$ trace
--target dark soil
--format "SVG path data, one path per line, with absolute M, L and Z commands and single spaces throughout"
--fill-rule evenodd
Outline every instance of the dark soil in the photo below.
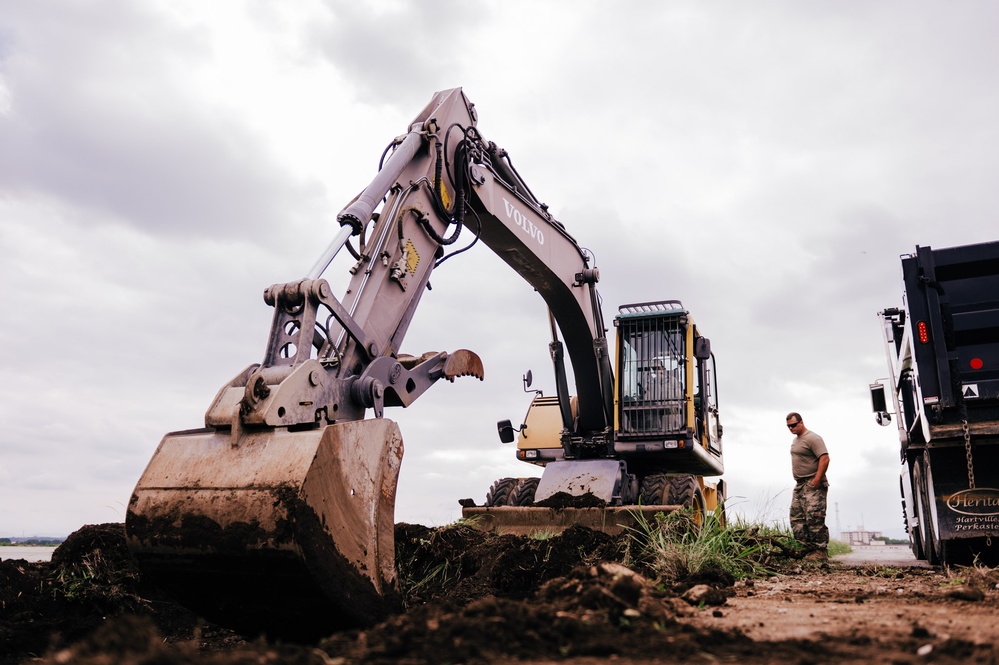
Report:
M 573 495 L 560 491 L 545 499 L 534 503 L 535 506 L 552 508 L 556 509 L 571 508 L 585 508 L 592 507 L 601 508 L 607 505 L 605 501 L 595 496 L 591 493 L 587 493 L 580 495 Z
M 623 665 L 657 662 L 919 662 L 929 644 L 934 662 L 997 662 L 990 632 L 980 644 L 969 635 L 943 633 L 934 617 L 973 616 L 993 624 L 996 602 L 992 579 L 979 576 L 975 594 L 936 593 L 948 578 L 930 570 L 883 579 L 879 570 L 858 581 L 858 573 L 822 563 L 803 568 L 797 562 L 788 574 L 752 584 L 715 570 L 665 587 L 650 581 L 633 561 L 627 537 L 614 538 L 579 526 L 547 540 L 488 535 L 464 526 L 434 528 L 400 523 L 396 528 L 397 558 L 406 610 L 363 630 L 330 631 L 324 638 L 298 644 L 239 634 L 208 621 L 172 601 L 163 591 L 146 587 L 126 547 L 122 524 L 84 526 L 58 548 L 49 562 L 0 561 L 0 665 L 19 663 L 57 663 L 163 665 L 178 663 L 304 663 L 320 665 L 554 662 L 586 665 L 612 658 Z M 896 616 L 898 635 L 888 632 L 874 618 Z M 903 594 L 904 578 L 913 584 L 913 594 Z M 850 612 L 864 612 L 850 624 Z M 804 606 L 805 601 L 830 605 Z

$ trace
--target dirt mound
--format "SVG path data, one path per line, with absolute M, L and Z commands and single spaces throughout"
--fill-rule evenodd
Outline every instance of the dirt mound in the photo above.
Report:
M 140 652 L 166 662 L 184 662 L 193 653 L 217 650 L 258 654 L 258 649 L 233 632 L 201 618 L 144 583 L 126 545 L 123 524 L 83 526 L 54 551 L 51 562 L 29 564 L 23 561 L 0 561 L 0 640 L 6 648 L 0 663 L 12 663 L 47 652 L 80 662 L 101 653 L 123 654 Z M 423 612 L 447 613 L 443 608 L 463 607 L 487 597 L 522 601 L 546 581 L 566 573 L 576 566 L 618 556 L 619 543 L 606 535 L 577 527 L 547 541 L 510 536 L 494 537 L 462 525 L 433 529 L 418 525 L 399 524 L 396 529 L 397 559 L 407 607 L 415 609 L 434 602 L 436 609 L 425 608 Z M 480 606 L 471 616 L 484 616 Z M 351 652 L 358 652 L 351 637 Z
M 88 526 L 73 534 L 47 563 L 0 561 L 0 665 L 19 663 L 102 665 L 245 664 L 342 665 L 527 663 L 581 665 L 612 658 L 620 665 L 646 665 L 651 662 L 837 663 L 934 661 L 940 663 L 999 662 L 999 628 L 993 618 L 999 605 L 999 573 L 979 567 L 957 570 L 890 568 L 880 565 L 851 569 L 828 561 L 816 566 L 793 561 L 767 579 L 732 580 L 730 574 L 710 568 L 669 585 L 636 572 L 634 543 L 578 527 L 548 539 L 487 535 L 461 525 L 438 528 L 397 524 L 397 556 L 407 610 L 363 630 L 331 632 L 324 639 L 296 644 L 244 637 L 211 623 L 144 586 L 125 545 L 123 526 L 115 524 Z M 719 591 L 708 602 L 703 591 Z
M 54 551 L 50 562 L 28 563 L 22 560 L 0 561 L 0 643 L 4 647 L 0 654 L 0 664 L 19 663 L 30 657 L 66 648 L 69 644 L 86 639 L 92 640 L 106 628 L 109 617 L 128 617 L 133 621 L 143 618 L 155 632 L 179 640 L 192 638 L 200 631 L 219 645 L 238 643 L 241 639 L 223 628 L 209 625 L 184 608 L 142 586 L 138 570 L 127 548 L 123 524 L 87 525 L 72 534 Z M 120 636 L 107 641 L 110 649 L 131 642 Z
M 567 573 L 578 566 L 604 560 L 619 560 L 625 548 L 624 540 L 582 527 L 571 527 L 558 536 L 546 539 L 535 539 L 509 535 L 493 536 L 463 525 L 434 529 L 417 525 L 399 524 L 396 529 L 396 561 L 400 576 L 404 583 L 403 593 L 409 607 L 434 600 L 448 600 L 462 605 L 487 595 L 520 600 L 527 598 L 544 582 Z
M 407 610 L 369 629 L 337 632 L 316 643 L 282 644 L 245 637 L 209 622 L 145 586 L 126 546 L 123 524 L 88 525 L 70 536 L 47 563 L 0 562 L 0 641 L 5 647 L 0 664 L 19 663 L 39 655 L 41 663 L 330 663 L 436 663 L 441 662 L 484 663 L 499 659 L 530 659 L 612 655 L 652 657 L 667 649 L 678 656 L 698 652 L 706 636 L 683 628 L 676 620 L 680 601 L 619 562 L 627 556 L 627 540 L 576 526 L 548 539 L 489 535 L 460 524 L 436 529 L 402 523 L 396 527 L 396 555 Z M 745 638 L 708 631 L 710 642 L 736 644 Z
M 535 502 L 533 505 L 541 507 L 546 507 L 555 509 L 574 508 L 586 508 L 593 507 L 600 508 L 608 506 L 606 502 L 590 493 L 586 493 L 581 495 L 574 495 L 560 491 L 545 499 Z
M 323 645 L 327 652 L 355 662 L 378 665 L 398 662 L 425 663 L 449 662 L 485 663 L 512 658 L 530 660 L 618 656 L 658 658 L 667 653 L 679 662 L 702 651 L 705 634 L 690 631 L 676 623 L 677 604 L 638 574 L 619 564 L 606 562 L 573 569 L 567 576 L 555 577 L 541 587 L 536 596 L 527 602 L 488 596 L 459 607 L 448 603 L 424 605 L 369 630 L 351 635 L 334 636 Z M 739 636 L 706 631 L 709 643 L 749 642 Z
M 29 564 L 22 560 L 0 562 L 0 600 L 3 610 L 0 616 L 0 642 L 6 645 L 11 653 L 41 653 L 52 644 L 75 639 L 87 634 L 103 622 L 107 615 L 145 611 L 147 603 L 137 595 L 138 573 L 125 546 L 123 525 L 87 526 L 73 534 L 54 551 L 51 562 Z
M 124 536 L 124 526 L 120 524 L 103 524 L 99 525 L 88 525 L 73 533 L 54 550 L 50 562 L 56 566 L 65 565 L 76 565 L 99 554 L 109 567 L 124 574 L 138 573 L 127 548 Z

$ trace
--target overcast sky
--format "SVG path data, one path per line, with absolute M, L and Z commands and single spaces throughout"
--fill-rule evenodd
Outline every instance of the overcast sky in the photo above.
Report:
M 324 1 L 0 0 L 0 535 L 66 535 L 85 524 L 122 521 L 133 486 L 165 432 L 200 426 L 217 389 L 263 354 L 272 313 L 261 298 L 264 287 L 304 276 L 337 230 L 335 216 L 374 176 L 382 151 L 438 90 L 460 86 L 476 105 L 483 136 L 505 148 L 532 190 L 597 258 L 607 320 L 621 303 L 676 298 L 690 309 L 717 356 L 730 510 L 752 520 L 785 521 L 792 485 L 784 414 L 797 410 L 831 449 L 829 525 L 833 530 L 863 526 L 901 536 L 896 429 L 874 424 L 866 386 L 887 373 L 877 311 L 900 304 L 899 257 L 920 245 L 941 247 L 995 240 L 999 161 L 998 6 L 990 2 L 778 2 Z M 438 526 L 460 517 L 459 498 L 481 499 L 496 477 L 531 473 L 495 435 L 497 419 L 521 420 L 529 403 L 519 377 L 532 368 L 539 388 L 552 392 L 545 303 L 482 245 L 435 271 L 403 351 L 473 349 L 483 358 L 487 380 L 440 383 L 408 409 L 388 413 L 400 423 L 406 445 L 396 519 Z

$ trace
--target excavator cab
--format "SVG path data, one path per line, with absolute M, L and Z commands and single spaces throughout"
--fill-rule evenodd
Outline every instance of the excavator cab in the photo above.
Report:
M 690 314 L 678 300 L 622 305 L 614 322 L 617 331 L 613 455 L 624 459 L 638 471 L 693 474 L 713 476 L 724 473 L 714 359 L 708 338 L 701 336 Z M 539 392 L 532 401 L 517 438 L 517 459 L 541 466 L 566 457 L 562 443 L 563 420 L 560 416 L 560 396 L 544 396 Z M 573 421 L 578 414 L 578 400 L 573 396 L 569 400 Z M 512 442 L 514 430 L 507 420 L 500 427 Z
M 720 425 L 718 415 L 714 360 L 708 339 L 700 335 L 690 314 L 678 300 L 622 305 L 614 322 L 617 329 L 617 375 L 615 395 L 615 452 L 641 474 L 659 472 L 675 474 L 720 475 L 723 471 Z

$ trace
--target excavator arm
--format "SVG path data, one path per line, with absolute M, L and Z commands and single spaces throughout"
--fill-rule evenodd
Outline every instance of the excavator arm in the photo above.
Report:
M 473 184 L 471 206 L 480 225 L 479 238 L 538 291 L 547 304 L 554 320 L 563 335 L 575 378 L 576 393 L 579 401 L 578 422 L 574 425 L 569 414 L 569 397 L 560 385 L 559 398 L 565 428 L 574 436 L 601 441 L 606 446 L 613 418 L 613 375 L 596 284 L 599 279 L 599 269 L 591 267 L 584 251 L 551 214 L 545 205 L 536 200 L 509 162 L 505 152 L 490 143 L 476 157 L 469 169 Z M 561 385 L 565 375 L 555 366 Z M 559 343 L 553 327 L 553 345 Z
M 463 149 L 461 141 L 447 141 L 443 127 L 475 126 L 474 110 L 459 88 L 438 93 L 413 122 L 408 133 L 392 141 L 391 153 L 374 180 L 337 216 L 342 230 L 305 279 L 267 288 L 263 300 L 275 310 L 263 363 L 249 367 L 221 390 L 206 415 L 206 426 L 239 432 L 242 426 L 300 427 L 363 419 L 369 407 L 380 418 L 386 405 L 408 406 L 438 379 L 467 375 L 482 377 L 481 362 L 470 352 L 430 354 L 417 363 L 399 356 L 400 348 L 450 228 L 460 230 L 461 200 L 452 200 L 453 186 L 446 181 L 445 169 Z M 349 247 L 356 259 L 344 294 L 339 300 L 321 275 L 352 236 L 358 238 L 358 248 Z

